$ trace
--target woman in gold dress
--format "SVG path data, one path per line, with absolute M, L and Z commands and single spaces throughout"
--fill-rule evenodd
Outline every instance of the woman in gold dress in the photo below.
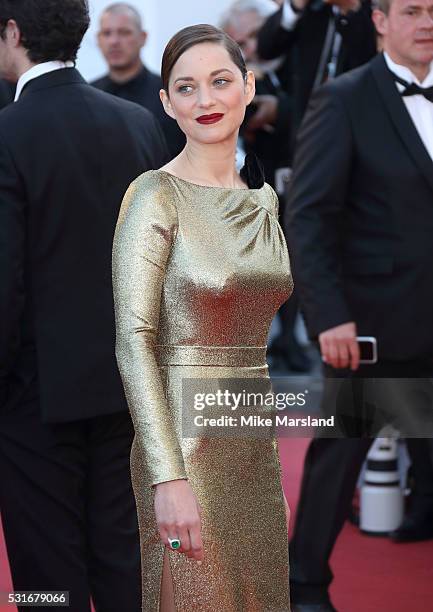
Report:
M 245 66 L 239 47 L 223 32 L 206 24 L 183 29 L 170 40 L 163 55 L 161 100 L 167 113 L 175 118 L 188 139 L 185 149 L 162 169 L 145 172 L 130 185 L 122 204 L 114 240 L 113 272 L 117 333 L 116 354 L 135 428 L 135 438 L 131 454 L 131 468 L 138 513 L 142 559 L 143 612 L 289 612 L 287 519 L 288 510 L 281 484 L 277 443 L 273 437 L 183 437 L 182 432 L 182 381 L 188 379 L 267 379 L 266 344 L 271 319 L 292 290 L 288 253 L 277 217 L 277 198 L 271 187 L 246 169 L 239 176 L 235 167 L 236 141 L 246 108 L 254 96 L 254 76 Z

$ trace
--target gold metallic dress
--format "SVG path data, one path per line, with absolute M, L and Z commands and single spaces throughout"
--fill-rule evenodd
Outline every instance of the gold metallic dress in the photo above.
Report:
M 177 612 L 289 612 L 287 528 L 276 440 L 272 438 L 206 437 L 182 438 L 182 378 L 269 378 L 265 357 L 267 336 L 273 316 L 292 290 L 288 252 L 277 218 L 277 197 L 268 183 L 259 189 L 236 189 L 197 185 L 160 170 L 147 171 L 132 183 L 124 198 L 116 230 L 113 254 L 113 276 L 117 333 L 116 353 L 136 433 L 131 454 L 131 469 L 139 520 L 142 562 L 143 612 L 158 612 L 164 547 L 161 543 L 154 514 L 153 485 L 167 480 L 188 478 L 201 506 L 204 560 L 201 566 L 184 555 L 168 551 Z

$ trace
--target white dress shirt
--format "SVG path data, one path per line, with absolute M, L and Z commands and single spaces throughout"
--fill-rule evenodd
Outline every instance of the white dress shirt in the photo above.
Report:
M 50 61 L 37 64 L 22 74 L 19 79 L 17 84 L 14 102 L 18 100 L 24 86 L 26 84 L 31 80 L 44 74 L 60 69 L 73 67 L 74 63 L 70 61 L 65 62 L 56 60 L 57 61 Z
M 420 136 L 420 137 L 433 161 L 433 103 L 428 100 L 421 94 L 401 97 Z M 420 86 L 425 88 L 433 86 L 433 62 L 431 63 L 429 73 L 422 83 L 419 81 L 409 68 L 395 63 L 385 51 L 384 57 L 388 67 L 394 74 L 408 82 L 409 84 L 413 82 Z M 396 86 L 401 93 L 406 87 L 396 81 Z
M 281 19 L 281 27 L 287 30 L 293 30 L 296 24 L 302 13 L 302 12 L 296 13 L 293 9 L 291 5 L 290 0 L 285 0 L 283 7 Z
M 297 22 L 304 12 L 302 11 L 295 12 L 291 4 L 290 0 L 285 0 L 283 4 L 282 14 L 280 23 L 281 27 L 289 31 L 293 30 Z M 332 8 L 335 16 L 339 14 L 339 8 L 333 4 Z

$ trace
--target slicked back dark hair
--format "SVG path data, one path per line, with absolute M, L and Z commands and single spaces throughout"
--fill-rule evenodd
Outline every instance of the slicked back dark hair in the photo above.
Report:
M 21 34 L 21 44 L 26 49 L 29 60 L 35 63 L 55 60 L 68 61 L 75 61 L 81 42 L 90 22 L 88 4 L 88 0 L 0 0 L 0 38 L 5 39 L 5 31 L 8 21 L 12 19 L 16 22 Z

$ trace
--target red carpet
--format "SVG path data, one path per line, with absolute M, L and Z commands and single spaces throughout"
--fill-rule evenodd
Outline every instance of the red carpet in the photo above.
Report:
M 1 521 L 0 524 L 0 612 L 15 612 L 16 608 L 12 606 L 4 606 L 1 604 L 2 600 L 5 596 L 4 594 L 12 590 L 9 567 L 1 528 Z
M 332 569 L 335 577 L 331 591 L 331 596 L 334 604 L 339 612 L 427 612 L 433 609 L 433 541 L 414 544 L 394 544 L 384 538 L 367 537 L 361 534 L 356 527 L 346 523 L 331 560 Z M 280 448 L 283 476 L 283 484 L 293 517 L 298 498 L 303 459 L 308 443 L 306 439 L 286 439 L 280 439 Z
M 361 535 L 355 527 L 346 524 L 333 555 L 332 564 L 335 577 L 331 593 L 334 602 L 339 612 L 427 612 L 433 608 L 433 542 L 417 544 L 396 545 L 383 538 L 372 538 Z M 287 498 L 294 514 L 298 497 L 304 454 L 308 443 L 306 439 L 285 439 L 280 440 L 280 446 L 284 486 Z M 5 549 L 0 532 L 0 594 L 11 589 L 10 576 Z M 0 605 L 0 612 L 16 612 L 14 607 Z

